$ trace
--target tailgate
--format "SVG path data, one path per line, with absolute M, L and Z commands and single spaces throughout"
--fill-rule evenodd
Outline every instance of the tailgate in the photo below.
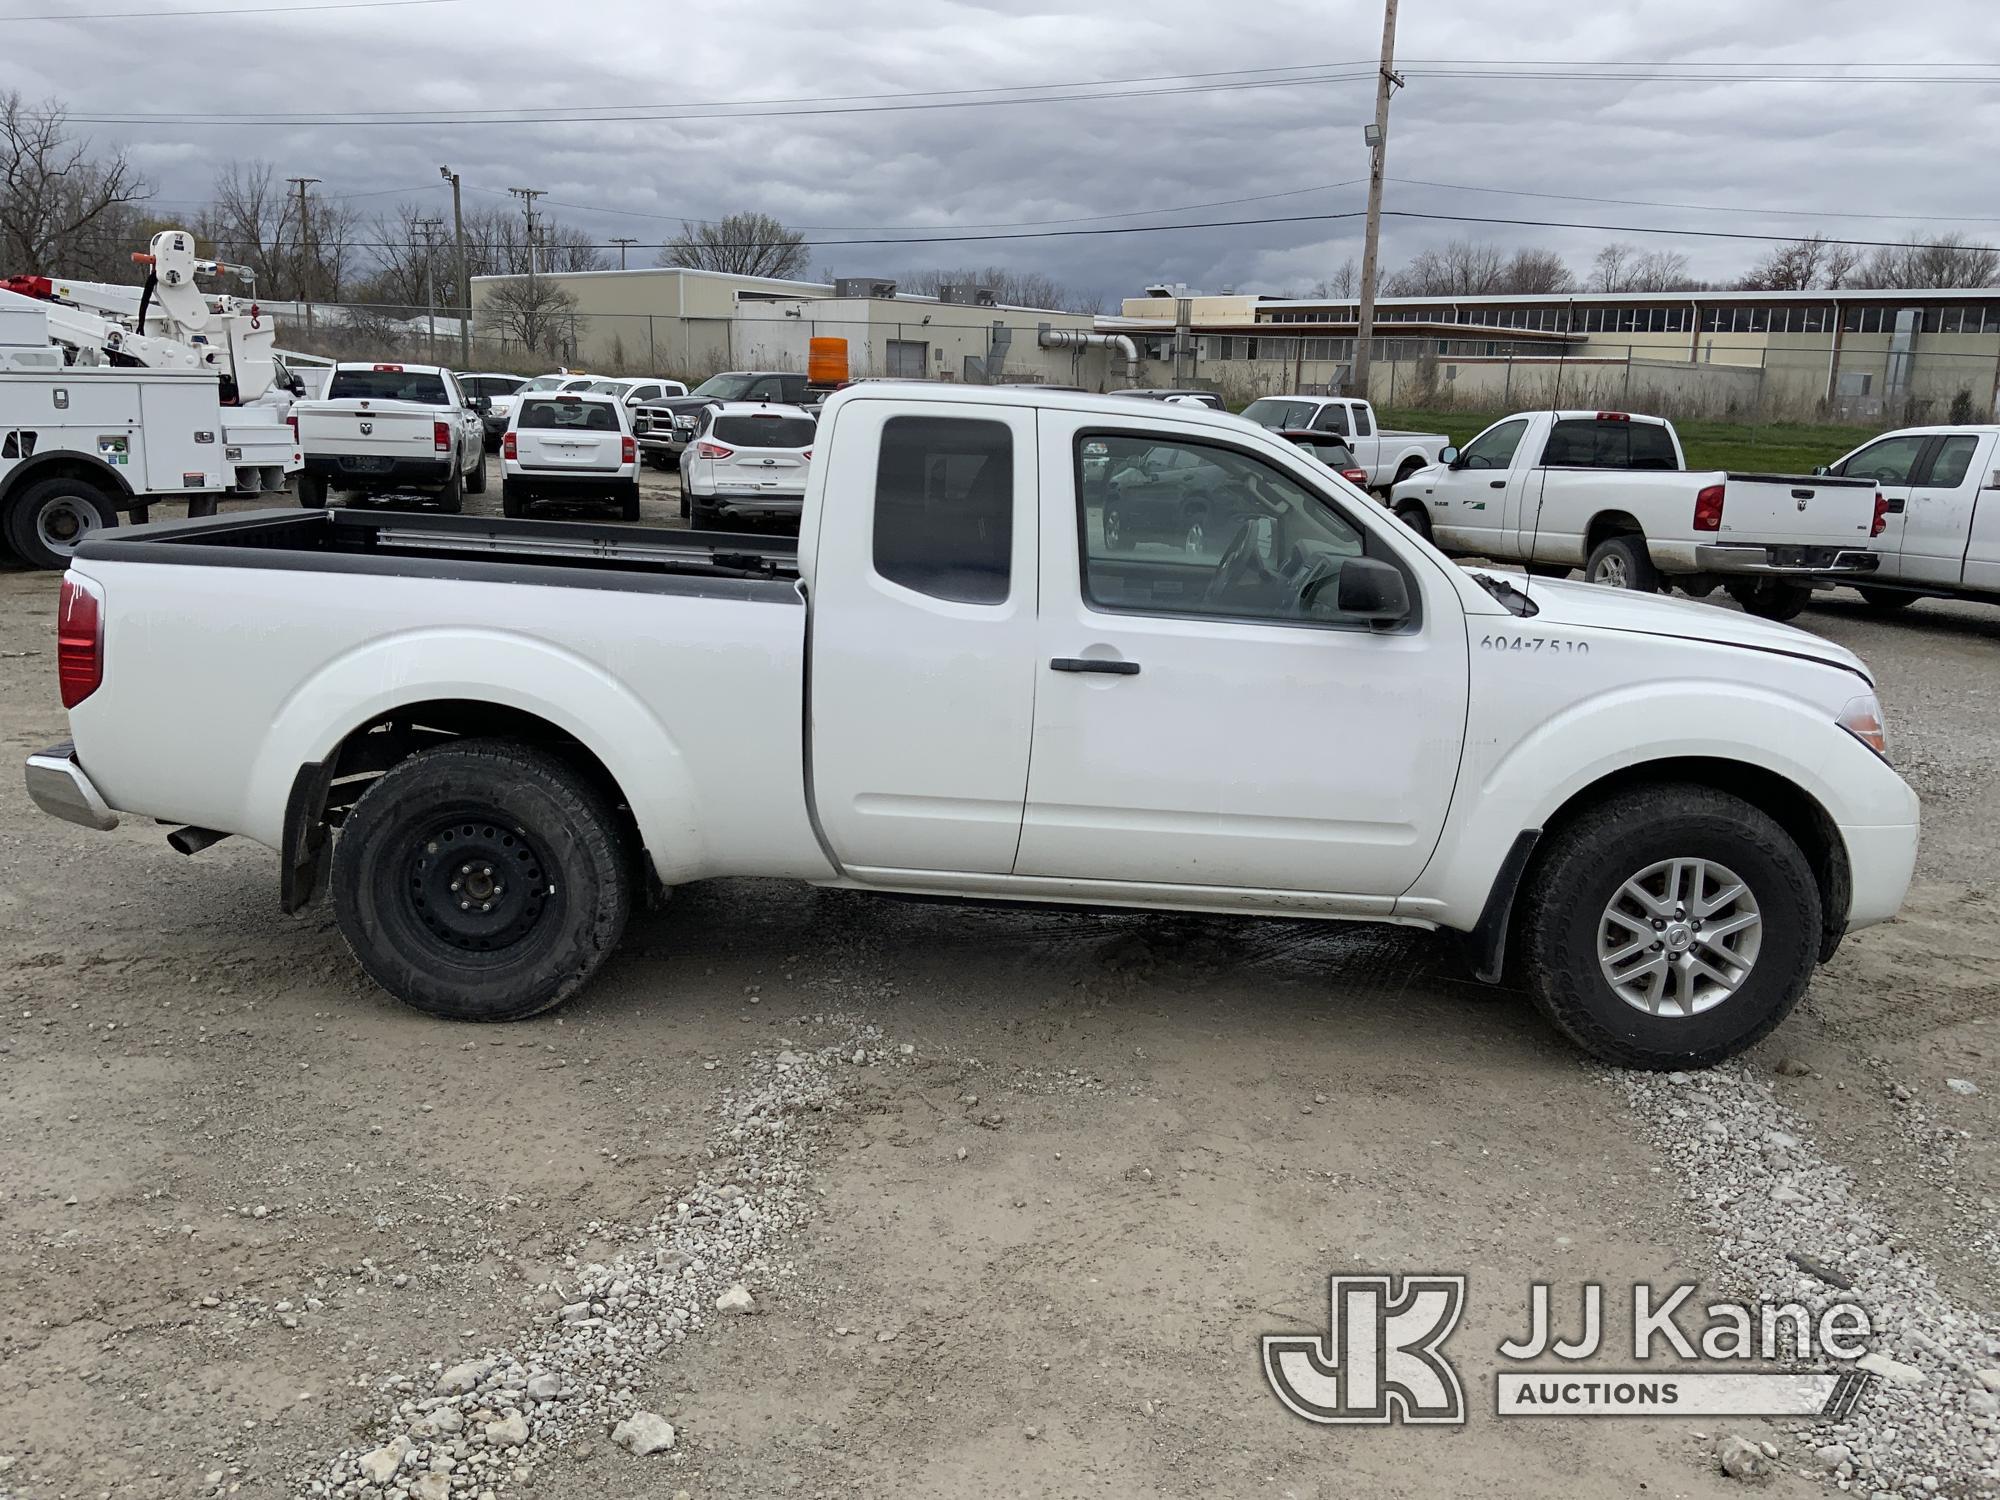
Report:
M 525 469 L 548 470 L 616 470 L 622 463 L 622 432 L 580 428 L 516 428 L 515 433 L 519 465 Z
M 437 455 L 434 433 L 437 417 L 428 409 L 355 403 L 302 406 L 294 409 L 298 419 L 300 445 L 308 454 L 390 459 L 433 458 Z
M 1872 482 L 1817 476 L 1726 474 L 1725 497 L 1718 539 L 1736 543 L 1817 541 L 1834 544 L 1867 543 L 1873 524 L 1876 487 Z

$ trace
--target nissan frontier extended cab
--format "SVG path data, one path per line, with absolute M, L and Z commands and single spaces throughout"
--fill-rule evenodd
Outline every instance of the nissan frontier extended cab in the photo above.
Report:
M 183 850 L 238 834 L 278 851 L 280 905 L 298 911 L 329 888 L 339 927 L 369 975 L 407 1003 L 438 1015 L 496 1022 L 541 1012 L 579 990 L 613 951 L 644 883 L 778 876 L 854 890 L 1076 906 L 1385 922 L 1464 933 L 1483 978 L 1513 966 L 1555 1024 L 1596 1057 L 1644 1067 L 1698 1066 L 1732 1055 L 1776 1027 L 1845 933 L 1896 913 L 1915 861 L 1918 801 L 1889 763 L 1868 670 L 1846 649 L 1781 625 L 1663 597 L 1467 572 L 1293 444 L 1221 413 L 1079 393 L 877 382 L 841 391 L 824 408 L 797 540 L 473 517 L 286 510 L 133 529 L 85 541 L 61 592 L 58 673 L 74 740 L 29 758 L 28 790 L 47 812 L 101 829 L 125 815 L 176 822 Z M 1219 523 L 1194 550 L 1181 539 L 1107 547 L 1084 455 L 1099 450 L 1117 468 L 1173 448 L 1199 463 Z

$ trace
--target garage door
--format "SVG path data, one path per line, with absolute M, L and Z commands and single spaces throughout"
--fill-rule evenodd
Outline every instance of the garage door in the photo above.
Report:
M 888 375 L 892 378 L 927 379 L 928 343 L 919 341 L 888 340 L 887 345 Z

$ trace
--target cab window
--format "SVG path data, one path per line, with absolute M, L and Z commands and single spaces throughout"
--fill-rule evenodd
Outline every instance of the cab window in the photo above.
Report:
M 1927 435 L 1907 435 L 1884 438 L 1858 451 L 1837 467 L 1836 471 L 1846 477 L 1870 480 L 1879 485 L 1899 486 L 1910 483 L 1913 467 L 1929 439 Z
M 1361 628 L 1364 622 L 1342 617 L 1336 604 L 1341 567 L 1368 552 L 1366 533 L 1330 501 L 1261 459 L 1223 446 L 1133 433 L 1089 432 L 1078 438 L 1076 461 L 1082 592 L 1090 607 L 1109 612 L 1210 616 L 1277 624 Z

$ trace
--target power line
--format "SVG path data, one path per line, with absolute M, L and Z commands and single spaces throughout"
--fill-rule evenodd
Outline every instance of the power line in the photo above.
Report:
M 389 8 L 460 3 L 464 0 L 319 0 L 319 2 L 288 6 L 258 6 L 188 10 L 159 9 L 111 12 L 20 15 L 0 14 L 0 24 L 35 22 L 67 22 L 124 19 L 177 19 L 195 17 L 266 15 Z
M 930 226 L 918 225 L 790 225 L 786 227 L 803 232 L 866 232 L 914 230 L 933 227 L 953 230 L 1029 228 L 1102 222 L 1106 220 L 1178 213 L 1300 196 L 1356 185 L 1367 179 L 1355 178 L 1276 192 L 1184 205 L 1037 221 L 1009 221 Z M 681 214 L 635 210 L 549 198 L 549 204 L 582 212 L 678 223 L 718 226 L 722 221 Z M 504 196 L 500 189 L 469 188 L 493 196 Z
M 1366 78 L 1373 74 L 1328 74 L 1294 78 L 1241 80 L 1107 91 L 1109 85 L 1068 93 L 1041 93 L 1002 98 L 955 98 L 861 106 L 832 105 L 803 108 L 743 108 L 733 105 L 673 106 L 658 112 L 607 115 L 586 112 L 552 113 L 514 117 L 461 114 L 415 118 L 384 111 L 312 115 L 180 114 L 146 117 L 128 114 L 66 114 L 65 118 L 78 124 L 134 124 L 319 126 L 408 128 L 453 125 L 507 126 L 588 123 L 593 124 L 728 121 L 758 118 L 798 118 L 835 115 L 858 116 L 904 112 L 999 107 L 1067 102 L 1104 102 L 1130 99 L 1308 86 Z M 726 109 L 734 113 L 687 113 L 691 109 Z
M 1953 215 L 1944 217 L 1928 214 L 1897 214 L 1842 210 L 1805 210 L 1743 205 L 1708 204 L 1593 196 L 1442 182 L 1420 179 L 1391 178 L 1400 185 L 1429 187 L 1454 191 L 1622 206 L 1639 206 L 1692 211 L 1826 219 L 1860 219 L 1907 223 L 1915 221 L 1982 223 L 2000 223 L 2000 216 Z

